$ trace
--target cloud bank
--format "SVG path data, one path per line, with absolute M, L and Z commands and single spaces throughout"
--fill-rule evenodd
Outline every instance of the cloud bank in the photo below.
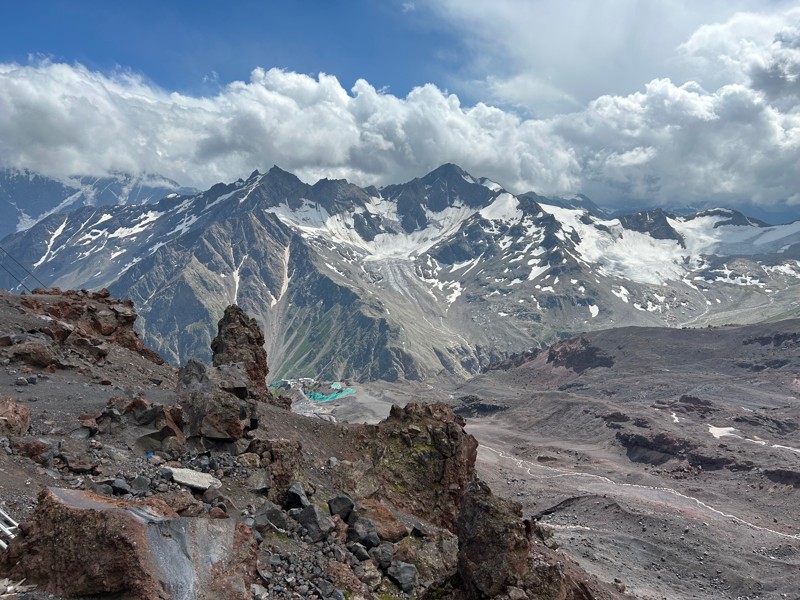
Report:
M 464 107 L 457 96 L 430 84 L 414 88 L 405 98 L 383 93 L 361 79 L 348 90 L 334 77 L 322 74 L 315 77 L 276 69 L 254 69 L 248 82 L 232 82 L 212 97 L 194 97 L 159 89 L 138 75 L 122 71 L 112 74 L 95 73 L 82 66 L 43 61 L 27 65 L 0 64 L 0 163 L 53 175 L 100 174 L 115 171 L 160 173 L 184 184 L 204 188 L 218 181 L 230 181 L 277 164 L 310 182 L 322 177 L 343 177 L 361 184 L 382 184 L 412 179 L 445 162 L 455 162 L 477 176 L 488 176 L 516 192 L 531 190 L 557 196 L 582 192 L 606 204 L 653 203 L 800 204 L 800 10 L 767 16 L 738 14 L 726 22 L 699 28 L 678 49 L 680 60 L 705 76 L 683 83 L 660 77 L 628 95 L 603 95 L 569 113 L 536 119 L 482 103 Z

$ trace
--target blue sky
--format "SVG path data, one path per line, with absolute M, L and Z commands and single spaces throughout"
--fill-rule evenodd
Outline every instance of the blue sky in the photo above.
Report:
M 120 2 L 45 0 L 5 3 L 0 28 L 0 165 L 35 170 L 55 176 L 151 171 L 199 188 L 278 164 L 310 182 L 322 177 L 343 177 L 361 184 L 384 184 L 412 179 L 445 162 L 455 162 L 477 176 L 489 176 L 514 192 L 532 191 L 554 195 L 584 193 L 605 205 L 722 204 L 796 210 L 800 199 L 800 0 L 571 0 L 335 0 L 300 2 Z
M 135 70 L 165 89 L 197 94 L 214 93 L 212 79 L 216 76 L 222 84 L 247 78 L 254 67 L 278 67 L 301 73 L 325 72 L 336 76 L 346 87 L 362 77 L 379 88 L 385 87 L 403 96 L 414 86 L 429 82 L 442 83 L 441 74 L 459 68 L 459 42 L 453 32 L 433 18 L 419 18 L 419 13 L 403 2 L 370 0 L 322 0 L 278 2 L 251 0 L 233 2 L 140 0 L 128 2 L 50 0 L 45 2 L 8 2 L 3 8 L 4 17 L 0 26 L 0 56 L 7 61 L 27 62 L 29 55 L 46 55 L 57 61 L 78 62 L 91 69 L 108 72 L 121 67 Z M 20 28 L 19 23 L 36 24 Z

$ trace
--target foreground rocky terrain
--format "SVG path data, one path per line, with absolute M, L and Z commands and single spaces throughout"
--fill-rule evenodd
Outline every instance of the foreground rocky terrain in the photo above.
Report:
M 226 309 L 213 342 L 213 364 L 190 361 L 177 372 L 142 344 L 132 327 L 136 317 L 130 304 L 110 298 L 107 292 L 65 292 L 38 290 L 27 296 L 0 295 L 0 508 L 21 523 L 15 536 L 0 555 L 0 577 L 10 584 L 24 579 L 37 589 L 18 593 L 19 598 L 381 598 L 407 595 L 434 598 L 622 598 L 624 586 L 588 575 L 566 554 L 553 548 L 546 531 L 524 516 L 519 504 L 499 498 L 474 473 L 479 443 L 464 430 L 465 420 L 442 403 L 397 406 L 376 426 L 335 423 L 294 414 L 264 386 L 268 370 L 262 334 L 255 322 L 234 305 Z

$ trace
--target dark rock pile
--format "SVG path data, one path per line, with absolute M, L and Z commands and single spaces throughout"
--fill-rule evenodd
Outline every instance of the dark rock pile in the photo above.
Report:
M 551 345 L 546 361 L 556 367 L 564 367 L 580 374 L 588 369 L 603 367 L 612 367 L 614 363 L 614 358 L 606 353 L 600 348 L 592 345 L 590 341 L 584 337 L 580 336 Z

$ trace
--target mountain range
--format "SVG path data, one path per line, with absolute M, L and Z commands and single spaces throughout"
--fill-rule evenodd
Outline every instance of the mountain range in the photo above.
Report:
M 0 223 L 0 237 L 26 229 L 51 214 L 84 206 L 142 204 L 158 200 L 170 193 L 178 191 L 189 193 L 195 190 L 182 187 L 176 182 L 161 176 L 148 174 L 136 175 L 121 173 L 103 177 L 80 176 L 56 179 L 26 170 L 6 169 L 0 171 L 0 210 L 5 217 Z
M 771 226 L 724 207 L 681 216 L 659 209 L 611 217 L 587 198 L 551 199 L 532 193 L 513 195 L 491 180 L 475 177 L 448 163 L 424 176 L 402 184 L 362 188 L 342 180 L 322 180 L 310 186 L 279 167 L 195 194 L 174 189 L 156 203 L 79 207 L 69 212 L 55 211 L 25 230 L 7 236 L 0 245 L 45 285 L 66 288 L 109 288 L 115 296 L 132 298 L 140 315 L 139 328 L 147 343 L 175 365 L 195 356 L 207 360 L 215 324 L 228 304 L 236 303 L 255 316 L 264 329 L 272 377 L 312 376 L 333 379 L 425 379 L 439 375 L 464 379 L 506 356 L 584 331 L 627 325 L 685 327 L 757 322 L 797 316 L 800 293 L 800 222 Z M 0 286 L 21 291 L 18 282 L 3 271 Z

